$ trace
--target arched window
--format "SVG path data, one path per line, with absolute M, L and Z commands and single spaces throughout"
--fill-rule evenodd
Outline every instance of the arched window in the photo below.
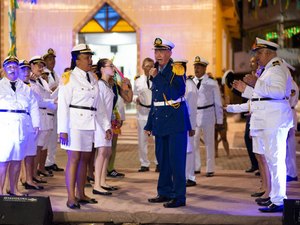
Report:
M 105 3 L 101 9 L 94 15 L 92 19 L 87 22 L 81 29 L 78 33 L 91 33 L 112 32 L 135 32 L 135 29 L 124 19 L 107 3 Z

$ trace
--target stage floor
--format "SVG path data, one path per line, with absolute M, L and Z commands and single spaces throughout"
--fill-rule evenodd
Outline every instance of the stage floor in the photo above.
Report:
M 231 158 L 225 157 L 221 144 L 219 156 L 216 161 L 216 172 L 214 177 L 209 178 L 205 177 L 205 172 L 197 175 L 197 186 L 187 188 L 187 203 L 186 207 L 171 209 L 164 208 L 162 204 L 154 204 L 148 203 L 147 199 L 156 196 L 156 188 L 158 173 L 154 173 L 154 167 L 152 163 L 150 172 L 140 173 L 136 172 L 139 166 L 137 147 L 136 126 L 133 118 L 129 118 L 124 126 L 123 133 L 119 141 L 116 164 L 116 168 L 127 175 L 122 179 L 109 178 L 107 183 L 121 188 L 113 192 L 113 196 L 101 196 L 92 194 L 92 187 L 86 187 L 86 194 L 91 197 L 96 198 L 99 203 L 92 205 L 83 205 L 80 210 L 71 210 L 66 207 L 67 196 L 64 178 L 64 172 L 56 172 L 54 178 L 48 178 L 48 183 L 43 191 L 30 191 L 29 195 L 50 196 L 54 217 L 55 224 L 95 224 L 107 222 L 119 223 L 148 224 L 180 224 L 239 225 L 282 225 L 282 213 L 265 214 L 258 211 L 258 208 L 250 194 L 256 191 L 260 184 L 259 178 L 252 173 L 244 173 L 249 166 L 247 153 L 243 144 L 243 135 L 244 123 L 235 122 L 233 118 L 229 118 L 229 130 L 228 137 L 230 144 Z M 287 186 L 287 193 L 289 198 L 300 198 L 300 181 L 296 182 L 289 182 Z M 66 153 L 59 149 L 57 157 L 58 164 L 64 167 L 66 160 Z M 153 142 L 149 149 L 149 157 L 153 161 Z M 202 161 L 205 165 L 205 154 L 201 146 Z M 201 171 L 206 171 L 204 166 Z

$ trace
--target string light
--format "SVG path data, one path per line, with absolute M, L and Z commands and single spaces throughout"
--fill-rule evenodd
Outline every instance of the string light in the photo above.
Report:
M 290 38 L 300 33 L 300 26 L 293 26 L 295 27 L 291 27 L 284 30 L 284 35 L 286 38 Z M 266 32 L 265 38 L 266 36 L 266 40 L 277 39 L 278 39 L 278 33 L 276 32 L 268 32 L 267 34 Z

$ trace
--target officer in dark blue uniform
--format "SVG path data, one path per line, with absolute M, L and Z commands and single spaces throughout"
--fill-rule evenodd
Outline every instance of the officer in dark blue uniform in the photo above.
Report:
M 183 65 L 178 64 L 174 65 L 171 57 L 174 44 L 171 42 L 162 38 L 156 38 L 154 42 L 155 60 L 156 60 L 155 67 L 150 70 L 150 74 L 153 78 L 152 93 L 152 104 L 147 123 L 144 129 L 147 133 L 155 136 L 155 149 L 160 171 L 157 188 L 158 196 L 147 200 L 152 203 L 157 203 L 166 202 L 163 207 L 170 208 L 185 206 L 186 202 L 186 180 L 185 175 L 186 159 L 187 137 L 187 133 L 191 128 L 189 117 L 186 104 L 184 97 L 185 93 L 185 81 L 186 77 Z

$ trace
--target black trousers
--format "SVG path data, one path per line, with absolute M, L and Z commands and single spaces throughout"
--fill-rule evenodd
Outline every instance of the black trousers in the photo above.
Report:
M 247 116 L 246 124 L 245 129 L 244 139 L 246 146 L 249 157 L 251 164 L 251 168 L 259 169 L 258 168 L 258 163 L 254 153 L 253 154 L 252 139 L 250 137 L 250 116 Z

